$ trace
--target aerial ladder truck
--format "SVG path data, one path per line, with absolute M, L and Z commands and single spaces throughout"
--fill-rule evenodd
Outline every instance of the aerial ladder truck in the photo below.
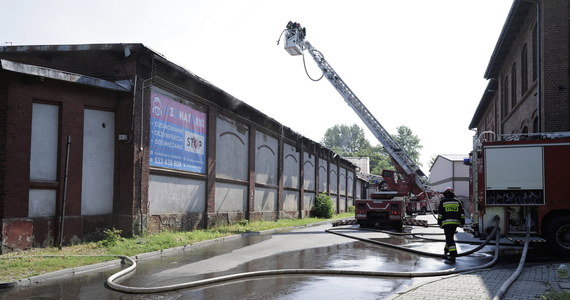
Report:
M 362 228 L 381 225 L 391 225 L 395 227 L 401 227 L 406 217 L 406 207 L 413 207 L 416 202 L 424 203 L 422 213 L 429 207 L 429 198 L 436 195 L 427 188 L 421 180 L 425 175 L 414 161 L 410 158 L 402 147 L 398 144 L 335 71 L 326 60 L 321 52 L 314 47 L 305 39 L 306 29 L 296 22 L 289 22 L 284 30 L 285 38 L 285 50 L 292 56 L 303 55 L 303 51 L 307 50 L 322 71 L 323 75 L 334 87 L 383 146 L 397 172 L 385 169 L 382 174 L 383 181 L 376 184 L 371 184 L 366 199 L 355 200 L 355 218 Z

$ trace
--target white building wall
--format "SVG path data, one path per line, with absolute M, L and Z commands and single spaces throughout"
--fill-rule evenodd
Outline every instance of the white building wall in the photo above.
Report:
M 200 213 L 205 211 L 205 181 L 167 176 L 155 175 L 150 175 L 149 194 L 149 212 L 152 214 L 182 214 L 194 212 Z
M 431 187 L 434 191 L 443 192 L 448 187 L 453 188 L 457 196 L 461 196 L 468 197 L 469 193 L 469 167 L 463 164 L 463 161 L 453 160 L 455 161 L 450 160 L 450 159 L 440 155 L 436 159 L 430 171 L 430 179 Z
M 454 164 L 454 175 L 455 179 L 454 181 L 455 191 L 456 195 L 460 196 L 469 197 L 469 166 L 464 165 L 462 161 L 459 162 L 455 161 Z

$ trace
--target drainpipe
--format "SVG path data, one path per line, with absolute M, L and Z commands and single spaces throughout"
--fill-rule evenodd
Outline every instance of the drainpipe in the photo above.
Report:
M 144 121 L 146 117 L 144 113 L 145 97 L 145 89 L 151 86 L 152 81 L 154 76 L 154 58 L 153 60 L 153 70 L 151 75 L 149 78 L 142 80 L 140 91 L 140 106 L 141 104 L 140 113 L 140 132 L 138 160 L 140 160 L 139 177 L 138 188 L 139 186 L 139 192 L 138 196 L 139 200 L 139 226 L 140 234 L 143 234 L 145 227 L 143 220 L 144 219 L 143 200 L 143 184 L 144 162 Z M 136 97 L 136 87 L 134 93 L 135 101 Z M 135 105 L 133 102 L 133 106 Z
M 542 132 L 543 128 L 542 123 L 542 68 L 541 56 L 542 58 L 541 27 L 542 20 L 541 13 L 542 8 L 539 0 L 534 1 L 537 5 L 536 19 L 537 41 L 536 40 L 537 46 L 537 78 L 538 83 L 537 92 L 537 106 L 538 128 L 538 132 Z
M 63 198 L 61 208 L 59 235 L 59 245 L 58 250 L 62 250 L 63 241 L 64 235 L 63 236 L 65 217 L 65 211 L 67 196 L 68 177 L 69 163 L 70 150 L 71 142 L 71 136 L 67 137 L 66 151 L 66 155 L 65 170 L 64 177 Z

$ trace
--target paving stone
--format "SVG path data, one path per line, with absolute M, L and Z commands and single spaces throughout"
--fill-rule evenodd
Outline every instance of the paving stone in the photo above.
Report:
M 413 286 L 390 297 L 388 299 L 406 300 L 427 299 L 454 299 L 458 300 L 485 299 L 492 299 L 499 290 L 503 284 L 512 274 L 516 268 L 510 269 L 495 269 L 473 272 L 468 274 L 464 273 L 453 276 L 442 277 L 432 281 L 419 283 L 417 286 Z M 502 300 L 521 300 L 540 299 L 540 297 L 548 292 L 550 287 L 556 286 L 570 291 L 570 280 L 562 281 L 556 278 L 555 273 L 557 265 L 553 264 L 543 265 L 525 267 L 517 279 L 516 279 L 503 296 Z

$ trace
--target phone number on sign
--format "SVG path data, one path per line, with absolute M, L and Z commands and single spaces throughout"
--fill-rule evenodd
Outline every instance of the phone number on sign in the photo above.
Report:
M 150 162 L 156 165 L 166 166 L 173 167 L 182 167 L 182 162 L 181 162 L 177 160 L 160 158 L 161 157 L 156 157 Z

